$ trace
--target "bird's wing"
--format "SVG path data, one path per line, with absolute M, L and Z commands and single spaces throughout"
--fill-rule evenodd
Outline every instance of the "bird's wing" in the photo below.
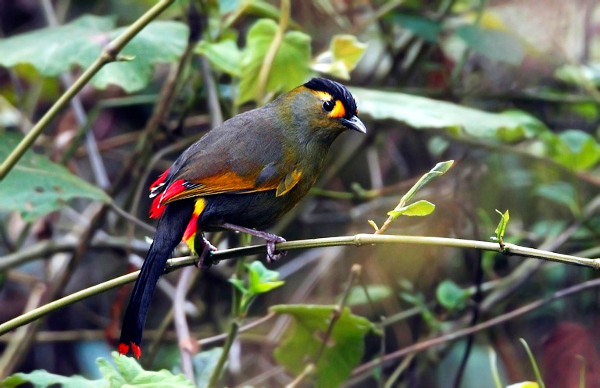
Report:
M 198 177 L 189 180 L 182 178 L 174 180 L 164 192 L 161 196 L 161 203 L 168 203 L 177 200 L 194 197 L 221 194 L 225 193 L 238 194 L 270 190 L 276 190 L 276 195 L 280 196 L 286 193 L 296 185 L 301 176 L 301 171 L 296 169 L 289 173 L 285 174 L 281 174 L 275 171 L 271 172 L 271 168 L 268 166 L 259 170 L 254 170 L 251 174 L 241 175 L 232 170 L 226 171 L 220 173 Z
M 288 152 L 284 152 L 280 143 L 266 141 L 258 135 L 257 140 L 242 142 L 222 141 L 208 138 L 193 145 L 150 187 L 151 195 L 154 199 L 150 214 L 151 218 L 159 218 L 166 204 L 181 199 L 227 193 L 240 194 L 262 191 L 275 190 L 277 197 L 286 194 L 298 183 L 302 174 L 301 169 L 292 161 Z

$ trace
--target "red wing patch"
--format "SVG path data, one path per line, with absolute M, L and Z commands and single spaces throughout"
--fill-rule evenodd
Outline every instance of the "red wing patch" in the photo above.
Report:
M 158 218 L 163 214 L 165 204 L 172 198 L 186 190 L 185 181 L 184 179 L 178 179 L 169 185 L 167 189 L 160 195 L 156 195 L 152 203 L 152 206 L 150 210 L 150 218 Z
M 162 173 L 157 179 L 149 188 L 149 189 L 151 192 L 162 186 L 162 185 L 168 174 L 169 170 L 168 168 L 167 170 Z

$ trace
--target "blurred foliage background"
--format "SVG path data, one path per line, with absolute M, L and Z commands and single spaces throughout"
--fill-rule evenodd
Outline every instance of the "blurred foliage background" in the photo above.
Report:
M 322 0 L 292 1 L 289 17 L 277 0 L 178 0 L 147 27 L 121 52 L 120 61 L 106 65 L 51 124 L 0 186 L 0 323 L 52 300 L 121 275 L 140 266 L 153 232 L 138 221 L 147 222 L 147 187 L 189 145 L 222 120 L 266 102 L 317 75 L 339 79 L 351 88 L 368 136 L 341 136 L 331 151 L 326 168 L 312 194 L 271 230 L 291 240 L 374 232 L 367 220 L 382 224 L 403 194 L 438 162 L 454 159 L 454 168 L 419 191 L 417 198 L 433 202 L 437 208 L 430 216 L 398 218 L 386 234 L 448 237 L 489 241 L 500 218 L 494 209 L 511 211 L 505 240 L 526 246 L 586 257 L 600 257 L 600 65 L 600 14 L 595 0 Z M 597 277 L 591 269 L 473 250 L 411 245 L 381 245 L 294 250 L 271 267 L 285 284 L 255 299 L 248 311 L 247 321 L 267 315 L 270 306 L 295 304 L 334 305 L 341 300 L 354 263 L 362 266 L 360 278 L 346 300 L 353 313 L 372 322 L 374 330 L 357 330 L 364 321 L 341 320 L 340 327 L 356 334 L 352 347 L 339 351 L 353 359 L 321 368 L 341 372 L 336 378 L 321 370 L 302 384 L 322 386 L 494 387 L 494 369 L 504 385 L 536 379 L 520 337 L 528 342 L 548 387 L 579 387 L 582 372 L 587 387 L 600 386 L 600 357 L 597 350 L 599 299 L 595 282 L 580 293 L 553 301 L 522 315 L 507 317 L 507 313 Z M 0 160 L 4 158 L 65 90 L 101 53 L 103 47 L 156 3 L 150 0 L 94 1 L 13 0 L 0 2 Z M 69 306 L 35 323 L 1 336 L 0 377 L 42 369 L 61 376 L 101 377 L 95 358 L 109 358 L 120 329 L 120 315 L 128 299 L 129 287 L 121 287 Z M 307 356 L 281 338 L 295 338 L 286 315 L 278 315 L 235 339 L 222 383 L 228 386 L 278 386 L 288 384 L 304 368 Z M 227 332 L 234 289 L 228 280 L 237 267 L 230 259 L 208 270 L 194 272 L 185 307 L 192 336 L 200 339 Z M 180 371 L 178 342 L 170 322 L 177 272 L 165 276 L 154 299 L 145 335 L 144 369 Z M 201 387 L 219 355 L 220 341 L 204 346 L 194 359 L 197 385 Z M 418 342 L 449 335 L 440 345 L 396 358 L 393 354 Z M 500 316 L 506 321 L 454 340 L 451 333 Z M 212 235 L 221 250 L 241 244 L 237 235 Z M 282 44 L 264 71 L 267 52 L 278 33 Z M 310 313 L 325 320 L 330 315 L 315 307 Z M 490 366 L 489 348 L 497 354 L 496 367 Z M 375 361 L 383 354 L 393 355 L 384 364 Z M 307 312 L 286 311 L 293 316 L 307 318 Z

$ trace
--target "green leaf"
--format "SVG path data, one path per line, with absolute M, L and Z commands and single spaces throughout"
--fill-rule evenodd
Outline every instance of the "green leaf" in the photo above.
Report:
M 217 43 L 211 43 L 204 41 L 199 42 L 196 48 L 196 52 L 206 56 L 214 68 L 236 77 L 240 75 L 240 70 L 241 52 L 233 40 L 225 40 Z
M 46 76 L 57 76 L 76 65 L 86 68 L 97 58 L 102 49 L 102 45 L 108 43 L 109 39 L 108 32 L 114 28 L 115 22 L 115 17 L 102 17 L 90 15 L 85 15 L 67 24 L 57 27 L 50 27 L 41 29 L 0 40 L 0 50 L 3 54 L 0 58 L 0 64 L 7 67 L 11 67 L 25 63 L 33 65 L 40 74 Z
M 432 331 L 436 332 L 440 330 L 441 324 L 425 302 L 425 298 L 423 294 L 419 293 L 401 292 L 399 295 L 401 299 L 418 308 L 421 316 L 428 326 Z
M 421 177 L 401 199 L 399 204 L 404 204 L 412 199 L 412 198 L 420 188 L 433 179 L 438 177 L 446 173 L 450 169 L 454 162 L 453 160 L 437 163 L 432 169 Z M 397 206 L 392 212 L 400 210 Z
M 438 42 L 440 33 L 442 29 L 441 22 L 431 20 L 419 15 L 404 14 L 396 13 L 389 17 L 390 20 L 413 32 L 417 36 L 429 42 L 434 43 Z
M 367 44 L 359 42 L 355 36 L 346 34 L 344 35 L 336 35 L 332 38 L 329 51 L 322 53 L 315 59 L 315 63 L 311 66 L 313 70 L 346 80 L 350 80 L 350 73 L 356 66 L 367 48 Z
M 495 140 L 500 129 L 505 132 L 522 126 L 526 132 L 535 130 L 537 132 L 548 131 L 543 123 L 524 113 L 516 114 L 513 110 L 506 113 L 491 113 L 447 102 L 401 93 L 380 91 L 353 87 L 349 89 L 357 100 L 360 113 L 368 115 L 377 120 L 395 120 L 414 128 L 425 129 L 445 129 L 451 136 L 466 136 L 481 139 Z
M 556 136 L 548 136 L 545 138 L 549 147 L 549 155 L 559 163 L 575 170 L 586 170 L 596 165 L 600 159 L 600 145 L 592 136 L 585 132 L 578 130 L 567 130 Z
M 114 29 L 114 18 L 85 15 L 65 25 L 42 29 L 8 38 L 0 41 L 0 65 L 11 67 L 24 63 L 31 64 L 43 76 L 56 76 L 76 66 L 86 69 L 98 58 L 104 45 L 121 34 L 126 28 Z M 118 85 L 128 92 L 140 90 L 148 84 L 153 72 L 153 65 L 159 63 L 174 62 L 182 55 L 187 43 L 188 28 L 184 23 L 172 21 L 154 21 L 147 26 L 126 45 L 120 54 L 125 57 L 134 57 L 132 61 L 121 61 L 107 64 L 94 77 L 91 82 L 95 87 L 103 89 L 112 84 Z
M 267 292 L 284 284 L 284 281 L 278 281 L 279 273 L 268 269 L 259 261 L 255 261 L 246 266 L 249 272 L 249 281 L 248 292 L 253 295 Z
M 194 388 L 193 384 L 182 375 L 175 375 L 165 369 L 157 372 L 144 370 L 135 359 L 120 355 L 116 352 L 111 352 L 115 366 L 103 358 L 98 358 L 96 362 L 104 378 L 99 380 L 89 380 L 77 375 L 68 377 L 57 375 L 41 370 L 28 373 L 19 373 L 0 381 L 0 387 L 16 387 L 26 383 L 30 383 L 37 388 L 59 385 L 64 388 L 109 388 L 130 387 L 159 388 L 163 387 L 184 388 Z
M 110 388 L 109 382 L 103 379 L 99 380 L 88 380 L 81 376 L 75 375 L 70 377 L 53 374 L 43 370 L 36 370 L 29 373 L 17 373 L 8 377 L 0 382 L 0 387 L 9 388 L 21 386 L 24 384 L 29 383 L 37 388 L 59 385 L 63 388 Z
M 246 14 L 253 15 L 259 18 L 267 18 L 272 19 L 277 21 L 281 19 L 281 14 L 280 9 L 267 1 L 263 0 L 251 0 L 247 7 L 245 11 Z M 288 23 L 290 27 L 297 30 L 301 30 L 303 27 L 298 24 L 297 22 L 290 18 L 289 23 Z
M 587 88 L 590 84 L 599 85 L 600 83 L 600 67 L 596 64 L 587 65 L 579 64 L 566 64 L 557 68 L 554 75 L 558 79 L 566 83 L 583 88 Z
M 452 281 L 450 280 L 445 280 L 441 283 L 440 283 L 436 290 L 436 296 L 439 303 L 446 308 L 450 310 L 462 309 L 465 305 L 469 297 L 469 293 L 465 290 L 461 288 Z
M 577 198 L 578 198 L 576 190 L 571 184 L 564 182 L 557 182 L 555 183 L 543 184 L 536 187 L 534 193 L 539 196 L 558 204 L 566 206 L 575 216 L 581 213 L 581 212 Z
M 114 387 L 119 387 L 125 384 L 126 382 L 125 378 L 121 374 L 115 367 L 114 365 L 107 360 L 103 358 L 97 358 L 96 362 L 99 368 L 100 372 L 109 383 L 111 388 Z
M 241 279 L 231 278 L 228 281 L 232 284 L 243 294 L 248 293 L 248 290 L 245 288 L 244 283 Z
M 51 162 L 43 156 L 28 150 L 19 162 L 0 183 L 0 210 L 18 211 L 25 220 L 32 221 L 46 214 L 60 209 L 70 200 L 74 198 L 86 198 L 103 202 L 110 203 L 111 199 L 100 189 L 72 174 L 64 167 Z M 21 137 L 13 133 L 5 132 L 0 135 L 0 160 L 4 160 L 20 141 Z
M 496 241 L 503 241 L 503 240 L 508 222 L 510 217 L 509 216 L 509 211 L 507 210 L 503 213 L 496 209 L 496 212 L 501 215 L 501 219 L 495 231 L 496 237 L 495 235 Z
M 194 387 L 194 385 L 181 374 L 175 375 L 166 370 L 156 371 L 145 371 L 133 357 L 121 356 L 116 352 L 111 352 L 113 360 L 116 365 L 116 369 L 104 359 L 99 358 L 97 362 L 106 378 L 110 380 L 111 388 L 123 386 L 132 387 L 157 388 L 163 387 L 186 388 Z
M 388 211 L 388 215 L 392 216 L 397 217 L 401 215 L 410 216 L 425 216 L 431 214 L 435 209 L 435 205 L 425 200 L 421 200 L 416 202 L 409 205 L 403 207 L 397 210 Z
M 275 349 L 274 356 L 278 363 L 292 373 L 299 374 L 303 371 L 307 363 L 314 361 L 323 343 L 324 337 L 328 329 L 335 306 L 311 305 L 280 305 L 271 307 L 271 311 L 281 314 L 290 314 L 294 319 L 294 325 L 288 330 L 286 338 L 280 346 Z M 350 310 L 346 307 L 342 312 L 331 333 L 317 366 L 315 387 L 337 387 L 347 380 L 353 369 L 360 361 L 364 352 L 364 336 L 375 329 L 374 324 L 362 317 L 351 314 Z
M 479 54 L 484 56 L 492 60 L 511 64 L 517 66 L 521 64 L 526 54 L 525 48 L 516 35 L 503 31 L 483 28 L 475 25 L 467 25 L 456 28 L 455 34 L 466 43 L 468 47 Z
M 380 285 L 375 284 L 371 285 L 367 285 L 366 290 L 368 293 L 368 299 L 364 289 L 361 285 L 353 286 L 350 290 L 346 303 L 350 307 L 358 305 L 363 305 L 369 303 L 369 298 L 371 302 L 375 303 L 392 295 L 392 291 L 389 286 L 384 285 Z
M 309 74 L 308 66 L 311 54 L 310 43 L 310 36 L 298 31 L 292 31 L 285 34 L 274 59 L 266 86 L 266 92 L 277 92 L 290 90 L 303 82 Z M 247 35 L 247 44 L 243 52 L 240 66 L 241 70 L 240 78 L 238 104 L 242 104 L 255 98 L 258 84 L 258 78 L 265 56 L 278 29 L 278 25 L 273 20 L 267 19 L 261 19 L 252 26 Z

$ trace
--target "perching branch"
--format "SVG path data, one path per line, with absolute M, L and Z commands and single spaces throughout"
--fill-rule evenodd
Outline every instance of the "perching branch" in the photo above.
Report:
M 562 254 L 506 243 L 503 251 L 496 242 L 433 237 L 389 235 L 358 234 L 353 236 L 348 236 L 292 241 L 277 244 L 277 250 L 290 250 L 334 246 L 357 246 L 381 244 L 406 244 L 439 246 L 477 249 L 502 253 L 508 255 L 526 257 L 587 267 L 600 270 L 600 258 L 592 259 Z M 69 305 L 92 296 L 134 281 L 140 272 L 136 271 L 75 293 L 47 304 L 4 323 L 0 325 L 0 336 L 19 327 Z M 214 263 L 227 259 L 237 258 L 266 252 L 266 244 L 246 247 L 229 249 L 215 252 L 211 256 Z M 187 256 L 168 260 L 165 272 L 170 272 L 174 270 L 196 264 L 197 256 Z

